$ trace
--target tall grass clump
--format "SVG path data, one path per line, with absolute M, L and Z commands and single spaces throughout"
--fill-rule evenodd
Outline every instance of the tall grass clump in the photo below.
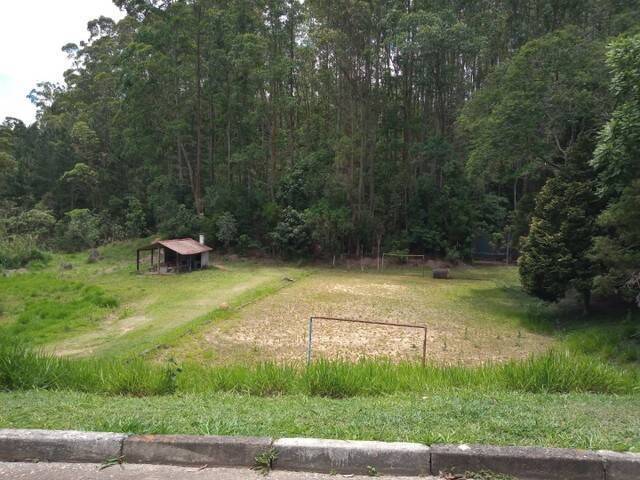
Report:
M 65 390 L 116 395 L 145 396 L 170 394 L 176 391 L 178 369 L 174 365 L 162 366 L 155 366 L 141 359 L 124 360 L 67 359 L 32 350 L 22 345 L 0 345 L 0 390 L 25 390 L 32 389 Z
M 339 361 L 319 360 L 302 371 L 300 390 L 309 395 L 337 398 L 391 394 L 399 392 L 424 392 L 460 388 L 491 388 L 493 381 L 491 368 L 482 367 L 442 366 L 434 364 L 422 365 L 410 362 L 395 363 L 389 360 L 370 360 L 364 359 L 354 363 Z
M 566 335 L 564 340 L 566 345 L 573 350 L 591 356 L 598 356 L 606 360 L 624 364 L 640 364 L 640 313 L 628 313 L 623 322 L 612 322 L 597 318 L 588 324 L 569 331 Z
M 640 380 L 637 372 L 624 369 L 578 353 L 558 350 L 552 350 L 542 355 L 533 357 L 520 361 L 512 361 L 497 367 L 502 370 L 500 377 L 505 383 L 505 389 L 535 393 L 560 393 L 581 392 L 604 393 L 629 393 L 640 390 Z
M 254 366 L 233 365 L 221 367 L 205 367 L 193 364 L 186 365 L 178 379 L 178 390 L 186 392 L 203 393 L 216 391 L 240 393 L 261 396 L 266 396 L 291 393 L 298 391 L 296 385 L 299 374 L 299 370 L 294 366 L 281 365 L 273 363 L 265 363 Z
M 637 370 L 626 369 L 584 356 L 562 351 L 553 351 L 526 360 L 472 367 L 428 365 L 424 367 L 415 363 L 393 363 L 389 361 L 365 360 L 355 363 L 340 361 L 318 360 L 308 367 L 297 364 L 290 365 L 267 363 L 252 366 L 236 365 L 213 367 L 187 364 L 180 368 L 172 362 L 162 366 L 139 359 L 69 359 L 57 357 L 18 346 L 0 346 L 0 389 L 7 390 L 42 389 L 67 390 L 114 395 L 145 396 L 173 394 L 177 392 L 192 393 L 232 392 L 258 396 L 297 394 L 335 398 L 382 395 L 406 392 L 424 393 L 474 389 L 482 392 L 513 391 L 532 393 L 568 393 L 575 392 L 617 394 L 640 393 L 640 376 Z

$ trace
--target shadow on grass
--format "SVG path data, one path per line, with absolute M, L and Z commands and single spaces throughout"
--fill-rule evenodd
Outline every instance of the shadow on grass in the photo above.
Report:
M 563 340 L 566 345 L 573 350 L 589 356 L 598 356 L 612 362 L 634 367 L 640 368 L 640 312 L 618 308 L 605 311 L 595 311 L 589 315 L 577 321 L 563 323 Z
M 505 285 L 501 286 L 496 285 L 485 288 L 479 288 L 471 289 L 457 299 L 467 304 L 469 308 L 505 322 L 515 324 L 516 327 L 520 327 L 532 332 L 542 334 L 553 334 L 558 328 L 557 320 L 558 316 L 557 306 L 540 301 L 529 296 L 519 288 Z
M 507 286 L 496 286 L 471 290 L 458 300 L 467 302 L 470 308 L 496 318 L 503 319 L 508 322 L 516 322 L 518 326 L 535 333 L 556 336 L 572 351 L 634 368 L 640 366 L 640 313 L 624 305 L 596 304 L 591 312 L 585 315 L 578 299 L 571 296 L 558 303 L 549 303 L 533 298 L 517 287 Z

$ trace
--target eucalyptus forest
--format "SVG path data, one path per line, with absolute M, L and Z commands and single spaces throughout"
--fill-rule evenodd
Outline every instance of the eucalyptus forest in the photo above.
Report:
M 588 305 L 594 292 L 633 302 L 640 293 L 640 6 L 631 0 L 113 0 L 127 14 L 118 23 L 104 16 L 89 22 L 87 40 L 61 46 L 71 62 L 63 84 L 35 84 L 29 98 L 37 107 L 37 120 L 29 125 L 9 117 L 0 126 L 0 265 L 14 269 L 37 257 L 41 249 L 74 251 L 117 240 L 153 235 L 190 236 L 202 233 L 220 248 L 240 252 L 257 251 L 290 259 L 343 255 L 376 256 L 385 251 L 425 254 L 460 261 L 471 257 L 474 237 L 485 236 L 496 250 L 507 248 L 519 254 L 520 277 L 526 290 L 546 300 L 558 300 L 571 285 Z

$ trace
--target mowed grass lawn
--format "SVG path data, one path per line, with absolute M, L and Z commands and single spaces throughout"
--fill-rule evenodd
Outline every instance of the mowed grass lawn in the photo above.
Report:
M 62 428 L 135 432 L 306 436 L 361 439 L 539 445 L 640 451 L 640 384 L 637 315 L 602 314 L 585 319 L 573 310 L 547 306 L 521 292 L 515 267 L 480 266 L 453 269 L 451 280 L 435 280 L 415 268 L 395 268 L 383 272 L 309 266 L 214 259 L 219 268 L 182 275 L 138 275 L 135 271 L 135 241 L 104 247 L 101 261 L 87 264 L 87 254 L 55 255 L 47 267 L 0 279 L 0 339 L 15 340 L 66 361 L 0 351 L 0 427 L 29 428 Z M 307 323 L 311 314 L 427 325 L 429 372 L 379 364 L 352 366 L 346 362 L 304 369 Z M 420 358 L 422 339 L 419 330 L 318 321 L 315 326 L 314 359 L 351 361 L 365 357 L 414 362 Z M 551 348 L 563 353 L 544 357 Z

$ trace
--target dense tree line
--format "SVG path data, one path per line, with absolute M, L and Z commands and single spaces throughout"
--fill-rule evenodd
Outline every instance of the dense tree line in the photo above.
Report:
M 637 216 L 638 181 L 638 68 L 629 49 L 636 48 L 640 9 L 633 0 L 305 0 L 114 0 L 128 15 L 118 23 L 103 17 L 88 23 L 88 41 L 62 47 L 74 64 L 65 74 L 65 85 L 39 84 L 30 95 L 38 110 L 37 122 L 28 126 L 16 119 L 6 119 L 0 128 L 0 194 L 4 232 L 13 236 L 28 233 L 67 249 L 156 232 L 168 235 L 193 235 L 201 230 L 225 248 L 262 249 L 287 256 L 348 254 L 375 255 L 382 250 L 404 250 L 458 258 L 469 257 L 473 236 L 486 235 L 495 245 L 524 250 L 524 284 L 531 291 L 551 300 L 562 295 L 558 287 L 548 289 L 549 268 L 531 258 L 555 258 L 537 248 L 534 237 L 521 244 L 532 223 L 535 232 L 561 227 L 564 217 L 573 216 L 585 245 L 562 239 L 588 267 L 571 264 L 552 281 L 565 287 L 568 274 L 578 290 L 591 292 L 595 276 L 602 289 L 627 290 L 637 276 L 637 221 L 630 227 L 625 219 L 630 210 Z M 553 196 L 562 209 L 549 209 Z M 563 217 L 541 221 L 547 214 Z

